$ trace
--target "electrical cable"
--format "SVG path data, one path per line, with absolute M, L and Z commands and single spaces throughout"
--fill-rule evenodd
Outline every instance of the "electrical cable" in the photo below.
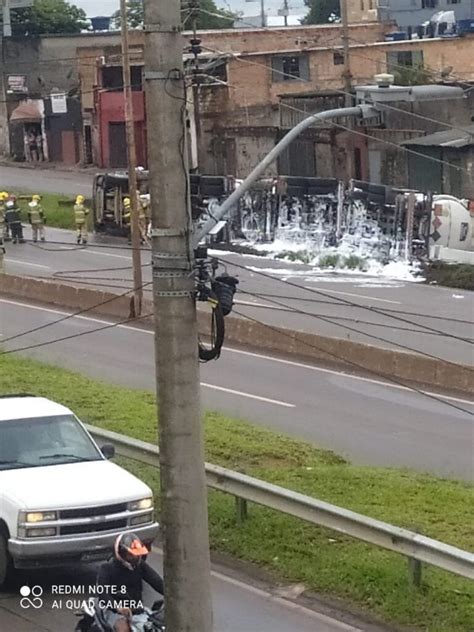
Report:
M 226 262 L 217 257 L 219 262 L 229 266 L 233 266 L 260 275 L 273 281 L 275 280 L 286 285 L 297 288 L 305 292 L 314 293 L 318 295 L 338 301 L 343 304 L 353 307 L 359 308 L 364 310 L 391 318 L 396 321 L 403 322 L 410 325 L 424 329 L 431 332 L 437 333 L 439 331 L 427 325 L 414 322 L 408 319 L 385 312 L 382 309 L 366 305 L 362 305 L 340 297 L 335 297 L 321 290 L 314 288 L 302 287 L 296 283 L 273 276 L 262 271 L 253 269 L 251 270 L 246 266 L 232 262 Z M 469 344 L 473 344 L 469 339 L 445 332 L 444 336 L 450 338 Z M 407 348 L 415 353 L 422 353 L 415 350 Z M 428 356 L 436 359 L 441 360 L 435 356 Z M 395 344 L 391 342 L 389 344 Z
M 389 312 L 397 314 L 401 314 L 413 316 L 417 316 L 425 318 L 441 320 L 448 322 L 452 322 L 460 324 L 474 325 L 474 321 L 459 319 L 450 317 L 446 317 L 432 314 L 421 314 L 423 313 L 388 308 L 384 308 L 384 312 Z M 274 298 L 285 300 L 293 300 L 318 304 L 337 305 L 334 300 L 328 301 L 318 299 L 290 296 L 278 295 L 260 292 L 260 296 Z
M 0 356 L 34 349 L 65 341 L 110 329 L 148 318 L 152 318 L 154 314 L 147 314 L 141 316 L 130 318 L 90 330 L 68 335 L 45 342 L 32 344 L 26 346 L 8 350 L 0 351 Z M 8 339 L 12 339 L 19 336 L 13 336 Z M 20 336 L 26 334 L 18 334 Z M 74 316 L 74 314 L 69 316 L 69 317 Z M 60 322 L 59 320 L 54 322 Z M 8 341 L 6 340 L 2 342 Z
M 461 407 L 433 394 L 427 392 L 403 381 L 360 364 L 328 350 L 311 343 L 304 339 L 298 337 L 298 332 L 288 333 L 283 330 L 268 324 L 262 322 L 257 319 L 242 313 L 234 308 L 234 312 L 241 317 L 266 328 L 281 336 L 286 337 L 303 345 L 325 354 L 354 367 L 382 379 L 424 396 L 439 403 L 443 404 L 459 411 L 473 416 L 474 412 L 468 410 Z
M 400 326 L 401 325 L 396 326 L 385 323 L 378 323 L 371 321 L 365 321 L 358 318 L 354 318 L 341 316 L 337 316 L 330 314 L 322 314 L 318 313 L 314 315 L 323 318 L 351 322 L 362 325 L 368 325 L 373 327 L 384 328 L 411 333 L 423 333 L 421 334 L 440 337 L 444 337 L 444 332 L 440 331 L 436 332 L 425 332 L 419 329 Z M 272 306 L 268 305 L 256 304 L 249 303 L 244 306 L 249 307 L 265 309 L 272 309 Z M 288 305 L 284 307 L 283 303 L 279 309 L 286 312 L 295 313 L 295 308 Z M 249 296 L 256 297 L 255 293 L 245 290 L 239 289 L 238 292 Z M 271 301 L 271 299 L 264 299 L 264 294 L 258 293 L 260 299 Z M 287 300 L 299 300 L 294 298 L 287 298 Z M 469 342 L 474 343 L 474 339 L 471 338 Z M 341 307 L 341 306 L 334 303 L 332 304 Z
M 73 318 L 84 314 L 98 307 L 105 305 L 134 292 L 136 288 L 132 288 L 122 293 L 115 295 L 105 300 L 88 307 L 64 316 L 52 322 L 41 325 L 17 334 L 15 334 L 7 338 L 2 339 L 2 344 L 24 336 L 47 328 Z M 151 282 L 147 282 L 137 289 L 141 289 L 153 283 Z
M 386 140 L 377 138 L 363 132 L 358 132 L 352 129 L 349 129 L 339 124 L 332 122 L 331 124 L 361 136 L 375 140 L 380 143 L 395 147 L 399 151 L 401 151 L 422 157 L 433 162 L 440 163 L 445 165 L 457 171 L 461 171 L 465 172 L 470 176 L 472 175 L 468 169 L 431 156 L 429 156 L 408 148 Z M 272 72 L 307 84 L 301 77 L 277 69 L 265 64 L 242 58 L 239 54 L 225 53 L 209 47 L 203 46 L 206 50 L 218 54 L 230 56 L 238 62 L 266 68 Z M 298 108 L 284 104 L 285 107 L 309 116 L 308 113 Z M 333 90 L 342 94 L 348 94 L 341 90 Z M 242 88 L 235 86 L 230 86 L 237 90 L 242 90 Z M 404 110 L 400 110 L 408 115 L 413 115 Z
M 378 342 L 382 342 L 402 349 L 406 351 L 420 355 L 436 361 L 447 363 L 454 366 L 459 366 L 457 363 L 450 361 L 420 350 L 414 349 L 407 345 L 387 339 L 377 335 L 368 333 L 348 325 L 335 322 L 331 317 L 328 318 L 309 312 L 290 307 L 274 299 L 267 299 L 267 300 L 281 306 L 289 308 L 293 313 L 311 317 L 316 319 L 352 332 L 358 334 L 360 334 Z M 253 293 L 254 298 L 261 298 L 257 293 Z M 469 367 L 465 367 L 469 370 L 474 370 Z

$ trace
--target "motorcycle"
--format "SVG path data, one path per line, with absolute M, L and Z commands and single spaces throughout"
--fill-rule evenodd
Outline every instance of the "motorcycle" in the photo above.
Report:
M 151 608 L 145 608 L 135 611 L 132 615 L 130 621 L 131 632 L 165 632 L 164 615 L 164 604 L 161 600 L 155 602 Z M 84 604 L 81 612 L 75 615 L 81 617 L 75 628 L 75 632 L 113 632 L 113 630 L 107 622 L 104 610 L 99 607 L 92 601 Z

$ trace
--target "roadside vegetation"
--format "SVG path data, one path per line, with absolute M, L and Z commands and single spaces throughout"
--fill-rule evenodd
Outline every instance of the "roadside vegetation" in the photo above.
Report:
M 59 194 L 39 193 L 41 196 L 41 204 L 44 210 L 46 221 L 46 228 L 48 226 L 66 229 L 74 229 L 74 224 L 73 199 Z M 18 203 L 21 210 L 22 220 L 27 223 L 28 204 L 31 200 L 31 193 L 15 193 L 18 197 Z
M 426 279 L 427 283 L 466 290 L 474 291 L 474 265 L 435 262 L 426 266 L 424 270 L 424 275 Z
M 257 565 L 272 575 L 275 581 L 303 582 L 308 590 L 316 592 L 341 606 L 369 612 L 390 622 L 429 632 L 466 632 L 471 629 L 474 616 L 474 591 L 471 583 L 448 573 L 424 566 L 422 587 L 416 588 L 409 586 L 406 559 L 397 555 L 255 505 L 250 505 L 248 519 L 239 525 L 236 520 L 234 498 L 212 490 L 209 495 L 210 537 L 213 550 Z M 411 529 L 464 549 L 473 548 L 472 516 L 473 494 L 468 484 L 404 470 L 354 466 L 332 452 L 318 449 L 310 444 L 257 428 L 249 423 L 208 411 L 205 424 L 207 460 L 394 524 Z M 69 406 L 85 422 L 154 443 L 157 438 L 155 400 L 153 393 L 116 387 L 35 361 L 4 355 L 0 360 L 0 393 L 33 391 Z M 150 467 L 127 461 L 125 466 L 147 480 L 159 498 L 159 474 Z

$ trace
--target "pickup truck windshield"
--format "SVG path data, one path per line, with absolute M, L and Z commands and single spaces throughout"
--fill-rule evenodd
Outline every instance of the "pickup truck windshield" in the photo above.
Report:
M 80 424 L 73 415 L 56 416 L 0 421 L 0 471 L 30 467 L 45 466 L 99 460 L 103 457 Z

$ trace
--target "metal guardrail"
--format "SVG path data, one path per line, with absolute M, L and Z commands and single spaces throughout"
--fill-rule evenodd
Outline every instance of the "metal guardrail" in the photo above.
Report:
M 414 584 L 419 584 L 421 580 L 421 562 L 427 563 L 469 579 L 474 579 L 474 554 L 424 536 L 357 513 L 219 466 L 206 463 L 205 468 L 208 487 L 236 496 L 238 520 L 244 520 L 247 514 L 247 501 L 256 503 L 369 543 L 398 553 L 408 557 L 410 577 Z M 94 439 L 113 444 L 118 455 L 132 459 L 159 468 L 159 448 L 151 444 L 92 426 L 86 426 Z

